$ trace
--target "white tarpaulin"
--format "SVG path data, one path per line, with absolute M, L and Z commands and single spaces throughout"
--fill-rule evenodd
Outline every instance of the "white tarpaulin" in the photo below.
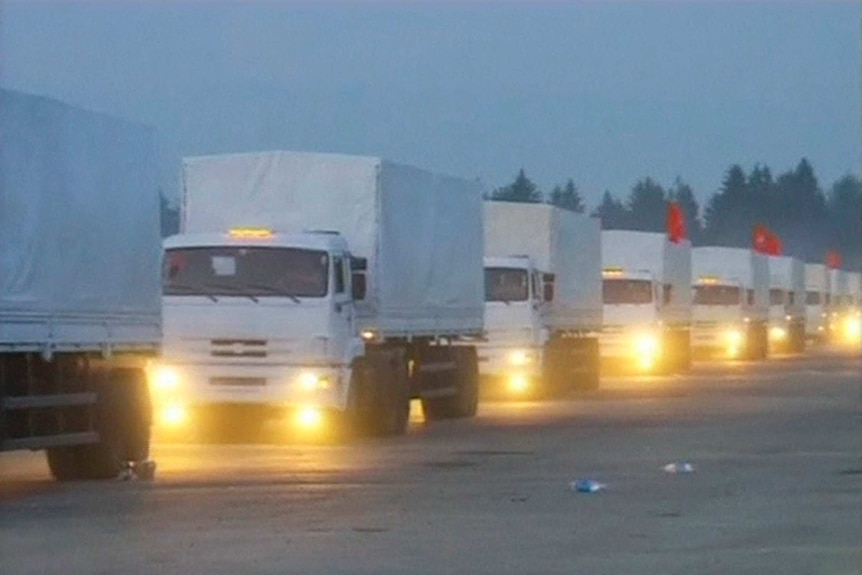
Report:
M 535 204 L 491 201 L 485 203 L 485 253 L 490 257 L 525 255 L 530 257 L 538 269 L 554 274 L 554 300 L 543 317 L 549 326 L 567 329 L 600 329 L 602 322 L 602 305 L 600 227 L 599 220 L 543 204 Z
M 51 99 L 0 90 L 0 345 L 49 349 L 87 348 L 92 346 L 152 344 L 160 339 L 160 316 L 158 192 L 155 179 L 153 140 L 149 129 L 103 115 L 71 107 Z
M 264 226 L 286 234 L 314 230 L 336 231 L 346 237 L 353 255 L 368 258 L 368 298 L 359 308 L 364 325 L 391 334 L 434 335 L 478 333 L 483 329 L 483 299 L 481 190 L 476 182 L 431 173 L 377 158 L 277 151 L 192 158 L 183 160 L 182 232 L 223 232 L 236 227 Z

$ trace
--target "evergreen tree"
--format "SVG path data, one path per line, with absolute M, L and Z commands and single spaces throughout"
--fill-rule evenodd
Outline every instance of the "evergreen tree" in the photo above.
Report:
M 829 226 L 826 238 L 829 245 L 839 250 L 847 267 L 858 269 L 862 266 L 862 181 L 856 176 L 847 174 L 833 184 L 828 196 L 827 210 Z
M 551 193 L 549 203 L 560 208 L 577 213 L 584 213 L 585 207 L 577 187 L 571 178 L 566 183 L 565 187 L 555 186 Z
M 622 202 L 612 196 L 608 189 L 603 193 L 602 201 L 599 205 L 590 215 L 601 218 L 601 225 L 602 229 L 626 229 L 628 222 L 628 213 Z
M 541 192 L 537 187 L 526 175 L 523 167 L 519 172 L 514 181 L 508 186 L 499 188 L 492 193 L 492 200 L 528 203 L 539 203 L 543 200 Z
M 726 171 L 720 191 L 711 197 L 704 212 L 704 242 L 713 245 L 720 245 L 741 247 L 750 245 L 750 231 L 756 222 L 756 217 L 752 209 L 746 176 L 740 165 L 734 164 Z
M 627 209 L 629 216 L 630 229 L 641 231 L 664 232 L 666 227 L 667 195 L 663 187 L 649 177 L 648 177 L 643 180 L 638 181 L 633 187 L 627 202 Z

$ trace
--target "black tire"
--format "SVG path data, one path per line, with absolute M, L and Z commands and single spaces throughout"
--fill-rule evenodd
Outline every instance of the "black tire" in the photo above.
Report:
M 81 479 L 80 468 L 80 462 L 81 446 L 65 446 L 46 449 L 46 457 L 50 473 L 58 481 L 71 481 Z
M 46 452 L 49 468 L 53 476 L 60 481 L 108 479 L 117 477 L 130 462 L 140 462 L 147 459 L 149 452 L 151 417 L 151 408 L 146 377 L 141 369 L 116 369 L 111 371 L 94 370 L 88 387 L 97 392 L 97 402 L 95 408 L 95 428 L 101 438 L 97 444 L 49 448 Z
M 406 432 L 409 418 L 409 396 L 407 368 L 404 350 L 396 348 L 389 349 L 371 349 L 366 357 L 358 358 L 354 362 L 352 373 L 350 396 L 348 406 L 347 423 L 357 436 L 383 437 L 402 435 Z
M 594 391 L 600 387 L 600 382 L 601 360 L 600 355 L 599 342 L 597 338 L 582 338 L 584 339 L 575 340 L 581 349 L 581 355 L 584 363 L 582 368 L 578 374 L 575 381 L 575 390 L 579 392 Z
M 471 417 L 475 416 L 478 407 L 479 391 L 478 355 L 474 346 L 451 346 L 437 350 L 438 354 L 444 350 L 455 364 L 455 370 L 448 376 L 454 378 L 456 389 L 455 395 L 445 397 L 423 398 L 421 402 L 425 420 L 430 421 Z

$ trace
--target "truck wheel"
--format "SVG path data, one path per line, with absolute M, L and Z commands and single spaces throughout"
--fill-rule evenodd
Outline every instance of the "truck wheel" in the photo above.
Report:
M 600 385 L 600 356 L 599 343 L 597 338 L 584 338 L 577 341 L 576 345 L 581 349 L 580 357 L 583 365 L 576 377 L 575 386 L 576 391 L 593 391 L 598 389 Z
M 421 402 L 424 416 L 427 421 L 468 417 L 475 416 L 478 405 L 479 385 L 478 358 L 475 347 L 459 346 L 451 346 L 446 349 L 450 359 L 456 364 L 455 370 L 449 375 L 454 379 L 457 390 L 455 394 L 447 397 L 423 398 Z
M 81 446 L 78 459 L 79 479 L 107 479 L 117 477 L 128 462 L 137 462 L 146 460 L 149 453 L 151 418 L 151 409 L 146 379 L 142 370 L 134 369 L 115 369 L 95 384 L 98 397 L 96 408 L 96 429 L 100 436 L 100 440 L 97 444 Z
M 71 481 L 81 479 L 80 468 L 80 460 L 81 446 L 70 446 L 50 448 L 46 449 L 46 458 L 51 475 L 58 481 Z
M 356 359 L 352 372 L 350 398 L 348 406 L 347 421 L 350 427 L 360 436 L 384 437 L 405 434 L 409 417 L 409 397 L 407 368 L 403 350 L 399 349 L 371 350 L 367 357 Z

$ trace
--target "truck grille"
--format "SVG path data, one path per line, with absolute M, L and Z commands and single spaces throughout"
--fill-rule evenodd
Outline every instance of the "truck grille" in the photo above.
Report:
M 211 342 L 211 356 L 216 357 L 247 357 L 262 358 L 267 356 L 267 340 L 237 339 L 213 339 Z

